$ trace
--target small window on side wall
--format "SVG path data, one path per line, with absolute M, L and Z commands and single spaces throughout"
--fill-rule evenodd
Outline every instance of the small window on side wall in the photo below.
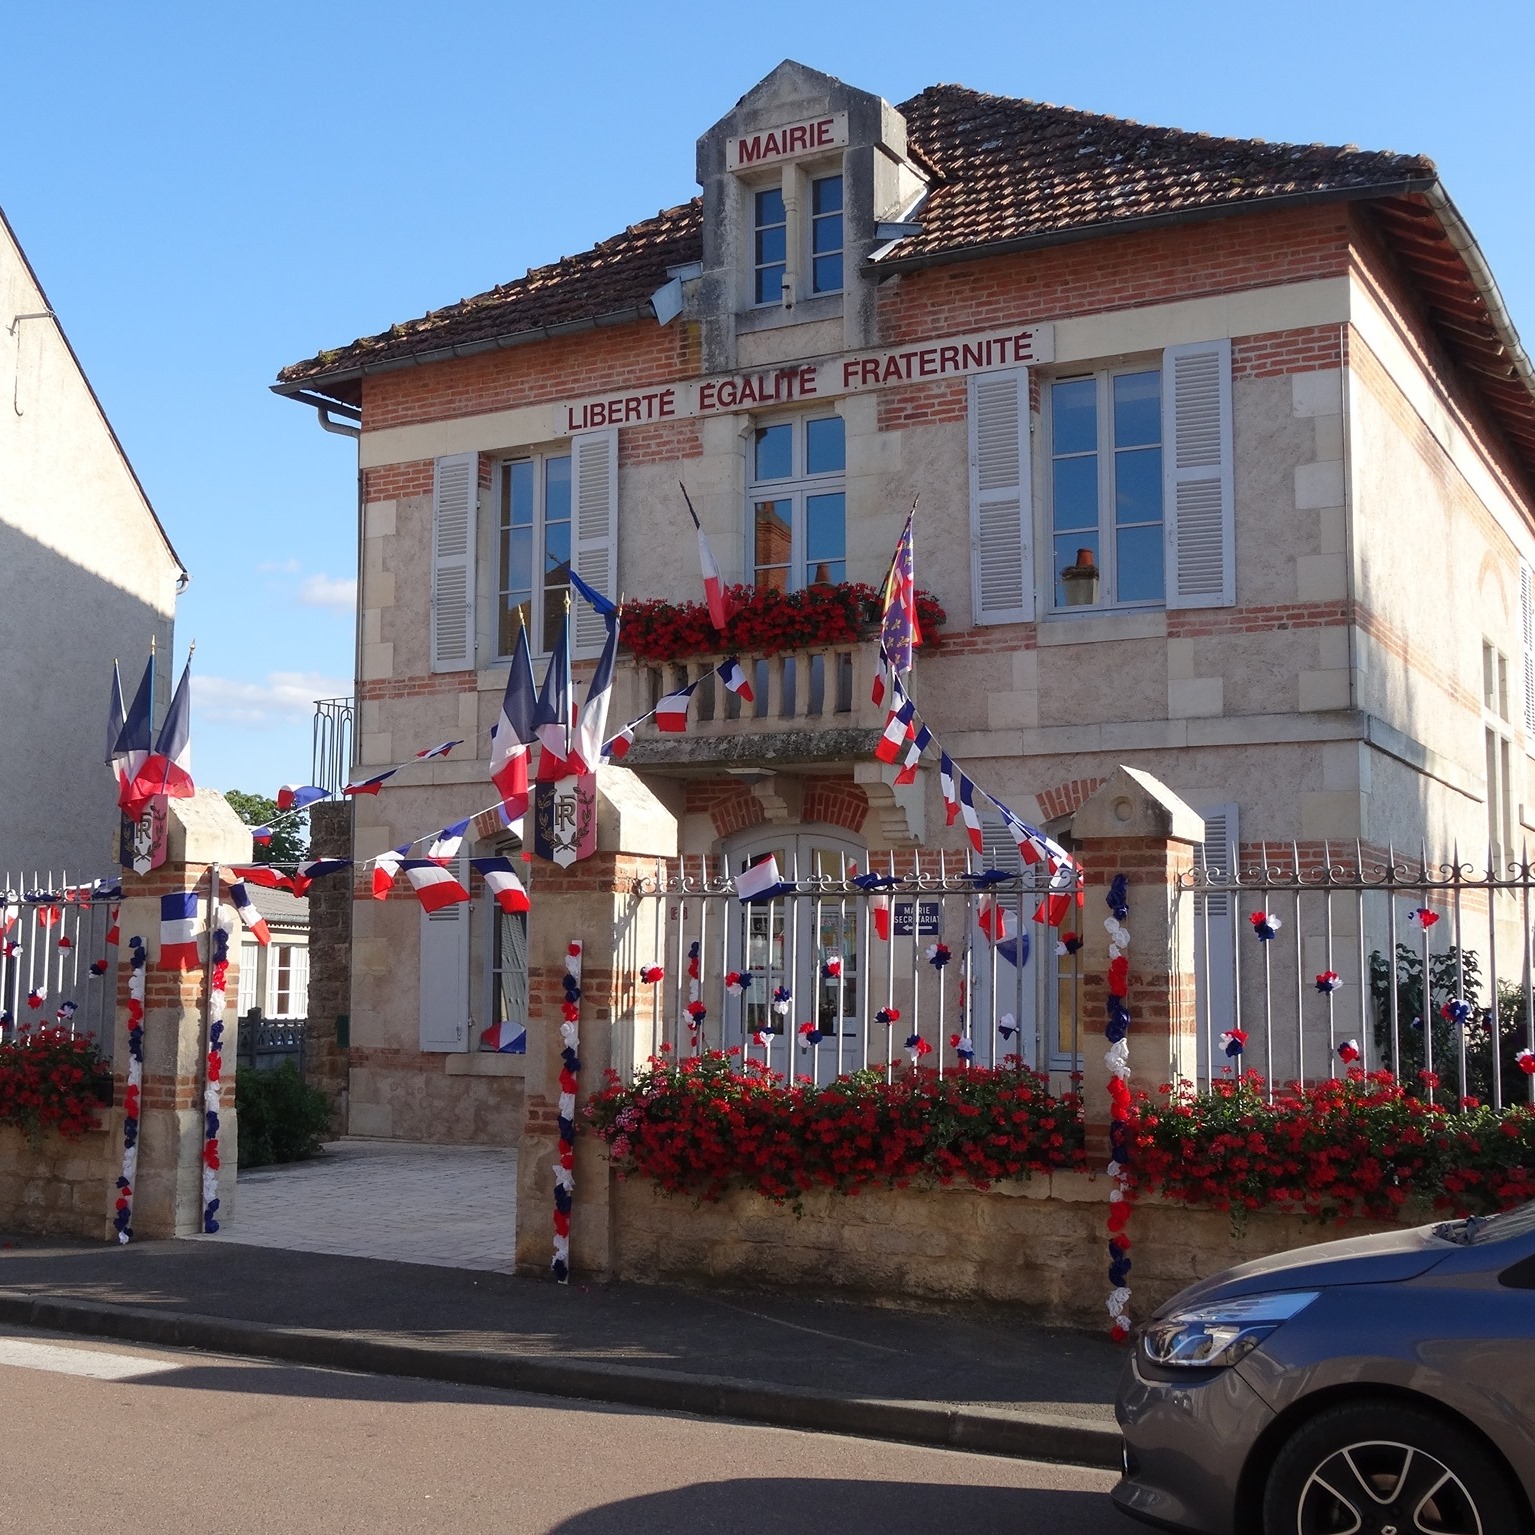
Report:
M 843 287 L 844 226 L 843 221 L 843 177 L 839 174 L 814 179 L 811 184 L 811 256 L 812 292 L 816 294 L 839 292 Z

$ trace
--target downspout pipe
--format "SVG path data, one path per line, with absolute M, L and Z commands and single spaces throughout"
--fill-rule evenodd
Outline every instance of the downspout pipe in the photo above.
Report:
M 327 432 L 357 440 L 361 435 L 360 423 L 363 414 L 359 408 L 326 398 L 308 391 L 299 391 L 285 397 L 315 408 L 318 424 Z M 338 420 L 332 418 L 338 415 L 346 419 Z

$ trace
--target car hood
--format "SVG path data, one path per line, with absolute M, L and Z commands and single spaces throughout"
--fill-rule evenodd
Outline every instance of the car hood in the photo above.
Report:
M 1457 1250 L 1455 1244 L 1434 1235 L 1435 1226 L 1426 1226 L 1322 1243 L 1268 1256 L 1229 1268 L 1183 1290 L 1159 1310 L 1158 1315 L 1192 1304 L 1277 1290 L 1315 1289 L 1327 1286 L 1401 1282 L 1417 1277 Z

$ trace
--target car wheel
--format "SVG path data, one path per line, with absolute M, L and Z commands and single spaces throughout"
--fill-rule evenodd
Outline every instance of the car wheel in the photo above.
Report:
M 1390 1403 L 1358 1403 L 1325 1410 L 1300 1428 L 1282 1447 L 1269 1474 L 1263 1502 L 1264 1535 L 1476 1535 L 1498 1535 L 1525 1529 L 1502 1468 L 1467 1433 L 1428 1413 Z

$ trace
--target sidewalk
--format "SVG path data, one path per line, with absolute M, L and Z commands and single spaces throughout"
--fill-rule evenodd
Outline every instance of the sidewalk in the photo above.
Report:
M 310 1164 L 240 1189 L 241 1201 L 261 1188 L 275 1206 L 311 1203 L 311 1234 L 274 1235 L 269 1222 L 250 1222 L 268 1240 L 332 1246 L 329 1253 L 252 1245 L 233 1229 L 217 1237 L 113 1246 L 20 1239 L 0 1250 L 0 1322 L 380 1373 L 441 1380 L 1094 1465 L 1119 1466 L 1119 1441 L 1110 1406 L 1125 1353 L 1102 1337 L 1030 1325 L 1004 1313 L 936 1314 L 776 1296 L 624 1285 L 557 1285 L 507 1274 L 489 1249 L 478 1267 L 448 1267 L 341 1253 L 367 1251 L 369 1236 L 354 1213 L 325 1229 L 315 1215 L 337 1191 L 304 1194 L 321 1164 Z M 396 1252 L 377 1230 L 374 1251 Z

